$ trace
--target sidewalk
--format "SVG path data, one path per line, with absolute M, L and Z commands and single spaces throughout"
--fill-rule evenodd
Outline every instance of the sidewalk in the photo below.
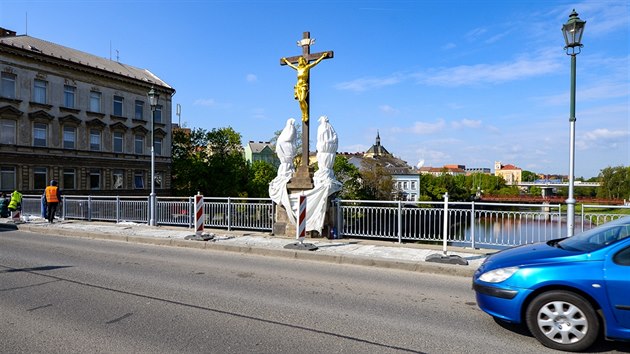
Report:
M 313 251 L 285 249 L 286 245 L 296 243 L 296 239 L 279 236 L 272 236 L 266 232 L 242 230 L 206 229 L 204 233 L 215 237 L 210 241 L 196 241 L 183 239 L 194 234 L 194 230 L 182 227 L 164 226 L 151 227 L 143 224 L 125 222 L 119 223 L 81 221 L 77 220 L 58 220 L 53 224 L 49 224 L 45 219 L 25 215 L 22 223 L 14 224 L 11 219 L 0 219 L 0 227 L 9 228 L 46 234 L 149 244 L 235 252 L 343 264 L 361 265 L 429 273 L 453 275 L 470 277 L 483 261 L 486 255 L 497 250 L 480 250 L 448 246 L 447 256 L 459 256 L 467 261 L 469 265 L 458 265 L 424 261 L 431 255 L 443 255 L 441 246 L 410 243 L 401 244 L 391 241 L 352 239 L 329 240 L 324 238 L 308 239 L 303 241 L 319 247 Z

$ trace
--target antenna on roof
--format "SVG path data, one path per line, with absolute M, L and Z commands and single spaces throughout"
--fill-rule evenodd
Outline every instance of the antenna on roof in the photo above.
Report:
M 176 106 L 176 114 L 178 117 L 178 125 L 181 129 L 181 105 L 178 103 Z
M 116 49 L 116 61 L 119 62 L 119 50 Z
M 25 12 L 25 34 L 28 35 L 28 14 L 29 13 Z

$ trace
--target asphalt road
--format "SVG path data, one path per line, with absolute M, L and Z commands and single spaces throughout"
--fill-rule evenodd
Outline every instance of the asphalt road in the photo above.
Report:
M 432 353 L 551 353 L 520 327 L 500 326 L 476 307 L 470 279 L 347 265 L 341 265 L 222 252 L 41 235 L 16 231 L 0 231 L 0 353 L 168 352 L 215 353 L 400 353 L 409 352 Z M 628 350 L 626 344 L 601 343 L 594 352 Z

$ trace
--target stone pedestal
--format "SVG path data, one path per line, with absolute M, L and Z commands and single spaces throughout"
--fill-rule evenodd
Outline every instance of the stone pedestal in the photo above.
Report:
M 291 179 L 287 185 L 287 189 L 290 193 L 294 193 L 302 191 L 307 190 L 313 189 L 314 186 L 313 181 L 313 171 L 306 166 L 300 165 L 294 175 Z

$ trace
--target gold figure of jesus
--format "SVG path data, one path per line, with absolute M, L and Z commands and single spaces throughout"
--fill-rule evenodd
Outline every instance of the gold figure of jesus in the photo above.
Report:
M 300 107 L 302 114 L 302 121 L 307 122 L 309 118 L 308 115 L 308 106 L 307 99 L 309 92 L 309 83 L 310 69 L 315 66 L 325 58 L 329 54 L 325 51 L 320 58 L 309 64 L 304 57 L 299 57 L 297 66 L 294 65 L 285 58 L 281 58 L 286 64 L 297 71 L 297 82 L 294 88 L 294 98 L 299 101 Z

